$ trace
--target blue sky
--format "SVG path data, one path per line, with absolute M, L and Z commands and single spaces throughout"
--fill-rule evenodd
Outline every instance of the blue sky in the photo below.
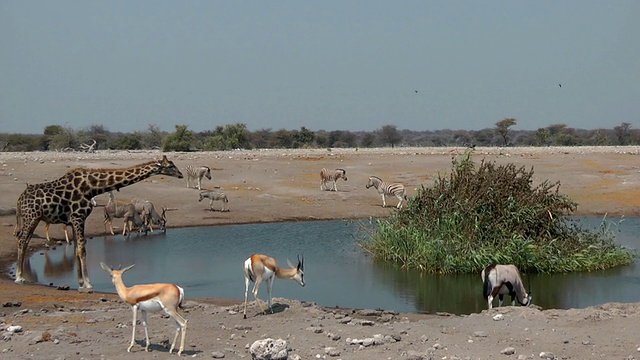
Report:
M 80 129 L 98 123 L 115 132 L 145 131 L 151 123 L 171 132 L 176 124 L 187 124 L 192 131 L 212 130 L 218 125 L 245 123 L 251 131 L 262 129 L 360 130 L 371 131 L 388 124 L 411 130 L 484 129 L 509 116 L 519 120 L 514 129 L 532 130 L 560 123 L 583 129 L 611 128 L 625 121 L 640 128 L 640 1 L 628 1 L 172 1 L 0 1 L 0 132 L 41 134 L 45 126 L 55 124 Z

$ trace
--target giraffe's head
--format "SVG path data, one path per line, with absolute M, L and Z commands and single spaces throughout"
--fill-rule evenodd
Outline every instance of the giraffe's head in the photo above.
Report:
M 183 178 L 183 175 L 175 164 L 171 161 L 167 159 L 166 155 L 163 155 L 162 160 L 159 160 L 155 165 L 157 168 L 157 175 L 164 175 L 171 176 L 179 178 Z

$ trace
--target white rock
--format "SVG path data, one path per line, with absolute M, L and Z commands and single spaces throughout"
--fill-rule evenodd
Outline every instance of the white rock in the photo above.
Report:
M 511 355 L 515 354 L 515 348 L 511 347 L 507 347 L 501 351 L 501 354 L 506 355 Z
M 7 326 L 6 331 L 7 331 L 11 333 L 18 333 L 23 331 L 23 328 L 21 326 L 17 325 Z

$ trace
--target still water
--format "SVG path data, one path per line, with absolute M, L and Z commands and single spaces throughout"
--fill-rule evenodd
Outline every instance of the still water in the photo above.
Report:
M 293 281 L 277 279 L 274 285 L 274 297 L 282 297 L 314 302 L 320 305 L 356 308 L 379 308 L 404 312 L 434 312 L 439 311 L 460 314 L 479 312 L 487 307 L 482 297 L 482 283 L 479 274 L 437 276 L 376 264 L 358 247 L 357 241 L 363 221 L 318 221 L 169 229 L 167 233 L 125 238 L 121 236 L 94 237 L 88 241 L 87 254 L 91 283 L 97 291 L 115 292 L 108 275 L 98 266 L 101 261 L 113 267 L 135 264 L 134 268 L 125 274 L 124 279 L 126 285 L 157 282 L 172 282 L 184 287 L 187 297 L 217 297 L 243 299 L 244 291 L 243 261 L 253 253 L 263 253 L 274 257 L 281 266 L 286 266 L 288 258 L 295 264 L 298 253 L 304 255 L 306 287 L 302 288 Z M 608 302 L 640 302 L 640 267 L 635 263 L 627 267 L 599 272 L 559 275 L 524 275 L 523 280 L 532 290 L 534 303 L 544 308 L 580 308 Z M 33 254 L 29 262 L 32 276 L 38 283 L 55 285 L 66 284 L 77 289 L 72 246 L 62 245 L 54 249 Z M 623 219 L 609 218 L 616 235 L 617 242 L 633 249 L 639 249 L 640 219 L 630 218 Z M 597 218 L 579 218 L 584 226 L 597 227 L 603 219 Z M 264 300 L 267 296 L 266 287 L 261 286 L 259 297 Z

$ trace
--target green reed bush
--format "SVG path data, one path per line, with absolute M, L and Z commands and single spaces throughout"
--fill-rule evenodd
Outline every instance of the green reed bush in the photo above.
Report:
M 360 246 L 372 255 L 376 260 L 398 264 L 406 268 L 414 268 L 433 273 L 458 273 L 479 272 L 490 263 L 513 263 L 525 272 L 563 272 L 599 270 L 632 263 L 636 253 L 615 244 L 613 233 L 604 218 L 599 229 L 582 228 L 580 223 L 568 217 L 575 211 L 577 204 L 559 192 L 560 184 L 544 181 L 534 186 L 533 171 L 512 164 L 500 165 L 482 160 L 477 166 L 472 160 L 472 149 L 452 160 L 452 172 L 447 175 L 438 175 L 431 187 L 421 186 L 416 195 L 408 201 L 407 206 L 386 219 L 377 220 L 374 226 L 366 230 L 366 236 L 360 240 Z

